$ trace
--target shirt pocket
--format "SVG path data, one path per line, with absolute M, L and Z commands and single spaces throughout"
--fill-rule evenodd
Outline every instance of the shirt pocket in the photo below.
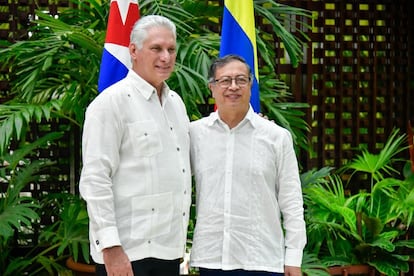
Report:
M 132 149 L 134 156 L 149 157 L 161 152 L 162 148 L 161 135 L 157 126 L 156 122 L 148 120 L 129 124 L 128 127 L 131 139 Z
M 130 234 L 132 239 L 142 239 L 153 238 L 170 233 L 173 215 L 173 197 L 171 192 L 159 194 L 142 196 L 137 196 L 132 199 L 132 212 Z

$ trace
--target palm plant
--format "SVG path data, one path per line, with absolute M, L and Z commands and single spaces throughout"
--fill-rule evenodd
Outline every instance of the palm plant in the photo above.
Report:
M 375 182 L 382 180 L 386 175 L 390 175 L 393 173 L 399 173 L 392 165 L 396 162 L 402 160 L 397 157 L 402 152 L 408 148 L 402 146 L 405 142 L 407 138 L 406 135 L 399 135 L 399 131 L 396 129 L 394 129 L 391 134 L 387 141 L 379 153 L 377 154 L 370 153 L 366 148 L 361 148 L 361 154 L 354 159 L 343 167 L 340 171 L 344 173 L 349 170 L 352 170 L 352 173 L 349 179 L 350 182 L 352 175 L 359 173 L 365 173 L 369 176 L 370 188 L 372 189 Z
M 2 253 L 0 256 L 0 267 L 7 267 L 13 246 L 13 239 L 16 229 L 20 229 L 31 226 L 33 222 L 39 219 L 36 209 L 40 207 L 39 206 L 35 199 L 25 196 L 21 198 L 20 193 L 27 182 L 26 178 L 32 178 L 32 172 L 37 170 L 42 165 L 37 162 L 31 164 L 27 167 L 16 174 L 12 182 L 14 182 L 5 192 L 5 197 L 0 198 L 0 249 Z M 0 272 L 5 272 L 0 270 Z
M 37 18 L 30 30 L 31 36 L 28 40 L 12 43 L 0 41 L 5 48 L 1 50 L 0 58 L 2 66 L 8 66 L 10 72 L 11 86 L 11 100 L 1 105 L 0 122 L 0 155 L 7 149 L 11 140 L 22 138 L 19 134 L 28 131 L 30 122 L 34 121 L 39 122 L 43 120 L 48 121 L 53 118 L 64 118 L 68 120 L 75 126 L 80 126 L 83 120 L 84 112 L 87 105 L 96 95 L 97 77 L 105 32 L 105 20 L 107 12 L 104 7 L 93 1 L 89 1 L 90 5 L 83 2 L 76 3 L 80 7 L 76 9 L 69 9 L 61 13 L 58 18 L 52 17 L 40 11 L 36 13 Z
M 344 184 L 340 175 L 336 174 L 331 175 L 327 181 L 314 182 L 304 187 L 304 200 L 306 208 L 306 215 L 308 238 L 307 250 L 317 256 L 326 266 L 357 264 L 369 264 L 385 275 L 396 275 L 400 272 L 408 272 L 409 249 L 414 248 L 414 240 L 406 240 L 406 234 L 410 230 L 411 220 L 414 213 L 414 208 L 403 209 L 410 204 L 414 204 L 413 180 L 412 175 L 403 179 L 394 178 L 388 174 L 395 171 L 390 164 L 393 159 L 389 157 L 388 162 L 377 162 L 382 166 L 377 166 L 376 170 L 372 170 L 373 163 L 368 162 L 366 167 L 362 166 L 360 160 L 365 160 L 363 156 L 377 156 L 381 161 L 386 156 L 394 156 L 386 153 L 392 148 L 392 152 L 401 152 L 404 148 L 403 143 L 405 136 L 399 136 L 397 131 L 393 131 L 384 147 L 378 155 L 371 154 L 365 150 L 352 161 L 344 166 L 344 171 L 354 168 L 352 172 L 363 171 L 374 177 L 372 189 L 368 191 L 362 190 L 355 194 L 348 194 L 344 189 Z M 386 173 L 379 174 L 378 170 L 382 170 L 387 167 Z M 360 165 L 355 167 L 355 161 Z
M 12 255 L 12 250 L 16 245 L 16 237 L 20 237 L 20 232 L 32 232 L 34 225 L 39 223 L 40 218 L 39 211 L 41 207 L 39 200 L 29 195 L 22 196 L 21 192 L 30 184 L 38 185 L 39 181 L 40 175 L 44 168 L 52 165 L 50 161 L 44 160 L 37 160 L 33 161 L 30 155 L 32 152 L 40 147 L 47 141 L 52 141 L 61 137 L 63 134 L 54 132 L 48 134 L 44 137 L 32 143 L 26 143 L 26 145 L 16 150 L 11 154 L 7 154 L 1 157 L 0 160 L 3 165 L 0 171 L 0 179 L 8 184 L 6 191 L 1 191 L 0 202 L 0 275 L 14 275 L 17 269 L 31 263 L 29 260 L 23 257 L 17 257 Z
M 40 234 L 38 244 L 23 256 L 15 256 L 8 254 L 9 259 L 4 267 L 4 271 L 0 270 L 5 276 L 10 275 L 38 275 L 45 271 L 50 275 L 54 275 L 56 271 L 64 271 L 65 267 L 62 265 L 68 257 L 72 257 L 76 261 L 81 260 L 89 264 L 88 216 L 86 210 L 85 202 L 80 198 L 74 195 L 66 193 L 60 194 L 51 194 L 42 199 L 39 204 L 35 206 L 39 208 L 44 212 L 48 214 L 53 214 L 57 219 L 55 223 L 46 226 Z M 38 213 L 34 212 L 35 216 Z

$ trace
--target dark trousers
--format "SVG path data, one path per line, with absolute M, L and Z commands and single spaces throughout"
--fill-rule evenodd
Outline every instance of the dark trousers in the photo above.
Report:
M 270 272 L 260 271 L 248 271 L 239 269 L 235 270 L 225 270 L 213 269 L 199 268 L 200 276 L 282 276 L 285 274 L 281 273 Z
M 164 260 L 153 258 L 148 258 L 144 259 L 131 262 L 133 271 L 135 276 L 179 276 L 179 271 L 180 261 L 179 259 L 173 260 Z M 96 269 L 96 276 L 107 276 L 107 273 L 103 264 L 97 264 Z

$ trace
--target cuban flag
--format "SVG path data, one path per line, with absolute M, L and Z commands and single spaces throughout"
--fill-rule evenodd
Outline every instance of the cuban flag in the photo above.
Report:
M 126 76 L 131 65 L 129 50 L 130 37 L 130 33 L 135 23 L 140 17 L 139 9 L 137 0 L 111 0 L 106 37 L 102 57 L 98 82 L 98 92 L 102 92 L 103 90 Z
M 255 27 L 253 0 L 225 0 L 224 5 L 220 50 L 220 58 L 228 54 L 236 54 L 242 56 L 250 66 L 253 74 L 253 82 L 250 102 L 255 112 L 260 112 L 260 104 L 258 80 L 258 70 L 257 53 Z

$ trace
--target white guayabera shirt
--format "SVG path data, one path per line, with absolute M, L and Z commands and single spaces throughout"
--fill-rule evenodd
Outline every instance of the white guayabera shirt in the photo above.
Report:
M 96 263 L 103 263 L 102 249 L 121 244 L 131 261 L 151 257 L 163 259 L 173 259 L 182 257 L 185 249 L 189 207 L 191 203 L 191 178 L 189 154 L 189 122 L 183 102 L 177 93 L 168 89 L 166 84 L 163 93 L 162 107 L 153 87 L 143 80 L 131 70 L 127 77 L 104 91 L 92 102 L 87 111 L 83 135 L 83 166 L 80 183 L 80 193 L 87 202 L 90 226 L 91 254 Z
M 191 162 L 197 190 L 197 220 L 191 255 L 190 266 L 227 270 L 238 269 L 277 272 L 283 272 L 284 265 L 301 266 L 303 251 L 306 241 L 306 233 L 303 215 L 303 202 L 297 162 L 290 133 L 285 129 L 255 114 L 250 106 L 248 114 L 239 125 L 231 129 L 219 119 L 217 112 L 190 124 L 191 150 Z

